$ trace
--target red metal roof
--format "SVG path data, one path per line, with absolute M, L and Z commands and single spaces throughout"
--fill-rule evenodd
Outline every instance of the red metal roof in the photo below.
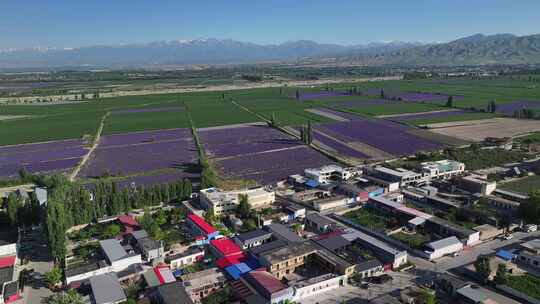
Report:
M 217 230 L 212 226 L 208 223 L 202 218 L 201 217 L 194 214 L 189 214 L 188 216 L 188 220 L 189 219 L 201 229 L 204 233 L 209 234 L 216 232 Z
M 211 240 L 210 243 L 213 247 L 219 251 L 222 255 L 226 257 L 229 256 L 237 255 L 242 253 L 242 249 L 235 243 L 230 239 L 228 238 L 220 238 L 222 239 Z
M 0 258 L 0 268 L 3 268 L 11 266 L 15 264 L 16 256 L 8 256 Z
M 244 262 L 246 259 L 246 257 L 244 253 L 240 253 L 242 254 L 239 254 L 222 258 L 216 261 L 216 266 L 217 266 L 221 269 L 223 269 L 229 266 L 240 263 Z
M 275 292 L 279 291 L 287 287 L 287 286 L 267 271 L 260 271 L 256 270 L 246 274 L 249 276 L 259 285 L 271 294 Z
M 123 215 L 118 217 L 118 221 L 125 226 L 138 227 L 140 226 L 138 222 L 132 217 L 127 215 Z

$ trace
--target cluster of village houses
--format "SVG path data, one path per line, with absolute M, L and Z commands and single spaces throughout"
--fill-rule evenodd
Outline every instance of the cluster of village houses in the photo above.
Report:
M 457 254 L 463 250 L 505 234 L 511 227 L 501 228 L 498 222 L 486 223 L 473 228 L 467 228 L 422 210 L 421 206 L 447 211 L 473 205 L 482 199 L 492 208 L 511 215 L 527 197 L 519 194 L 497 189 L 496 183 L 489 181 L 485 175 L 467 172 L 463 163 L 447 160 L 423 163 L 415 170 L 395 169 L 382 165 L 348 168 L 332 165 L 304 170 L 303 174 L 293 175 L 275 185 L 232 191 L 226 191 L 216 188 L 202 189 L 197 196 L 177 208 L 185 208 L 188 214 L 182 227 L 191 243 L 166 250 L 162 241 L 155 240 L 138 224 L 135 213 L 106 219 L 101 222 L 114 222 L 122 227 L 122 232 L 115 238 L 99 240 L 99 253 L 96 259 L 65 269 L 65 285 L 73 288 L 89 290 L 87 297 L 90 303 L 121 303 L 127 299 L 125 289 L 130 283 L 144 281 L 144 292 L 139 293 L 141 300 L 166 304 L 179 303 L 200 303 L 202 299 L 229 286 L 237 300 L 244 303 L 282 303 L 287 300 L 299 302 L 310 297 L 346 286 L 352 277 L 369 278 L 392 270 L 396 271 L 409 267 L 408 256 L 411 253 L 429 260 Z M 366 207 L 373 208 L 396 219 L 400 224 L 399 231 L 410 233 L 420 230 L 438 237 L 419 248 L 405 248 L 388 233 L 376 231 L 342 215 L 348 211 Z M 19 240 L 17 232 L 2 232 L 0 243 L 0 283 L 2 293 L 1 302 L 10 303 L 19 297 L 17 274 Z M 516 251 L 500 253 L 501 259 L 540 268 L 540 240 L 533 240 L 523 244 Z M 266 210 L 258 215 L 256 229 L 240 233 L 235 232 L 243 223 L 236 213 L 241 195 L 245 195 L 251 208 L 255 210 Z M 227 236 L 203 218 L 206 211 L 226 220 L 234 234 Z M 479 295 L 470 291 L 470 285 L 460 284 L 457 294 L 465 299 Z M 393 303 L 387 296 L 375 300 L 371 303 Z

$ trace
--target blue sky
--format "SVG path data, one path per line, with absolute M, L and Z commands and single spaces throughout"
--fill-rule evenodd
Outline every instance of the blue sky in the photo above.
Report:
M 101 44 L 114 44 L 214 37 L 261 43 L 278 43 L 286 41 L 304 39 L 330 43 L 353 44 L 392 40 L 428 42 L 449 40 L 477 33 L 512 33 L 520 35 L 540 33 L 540 0 L 501 0 L 378 0 L 374 1 L 360 0 L 178 0 L 165 1 L 119 0 L 5 0 L 0 3 L 0 48 L 49 47 L 72 47 Z

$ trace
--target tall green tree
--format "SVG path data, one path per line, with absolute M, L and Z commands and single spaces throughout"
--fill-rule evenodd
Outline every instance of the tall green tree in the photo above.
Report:
M 449 95 L 446 103 L 446 107 L 453 107 L 453 97 L 451 94 L 450 97 Z
M 508 270 L 506 265 L 501 263 L 502 264 L 499 264 L 497 269 L 495 278 L 494 279 L 496 284 L 499 285 L 503 285 L 507 283 L 508 281 Z
M 241 218 L 246 219 L 250 216 L 251 209 L 248 200 L 248 196 L 244 194 L 239 194 L 238 198 L 239 202 L 239 204 L 237 208 L 237 212 Z
M 22 202 L 20 198 L 13 192 L 8 195 L 7 202 L 7 206 L 6 208 L 10 226 L 15 227 L 19 222 L 19 212 L 22 206 Z
M 479 276 L 482 280 L 484 284 L 487 283 L 489 276 L 491 272 L 489 258 L 488 256 L 480 255 L 482 256 L 478 256 L 478 257 L 474 263 L 474 265 L 475 269 Z
M 55 200 L 56 199 L 48 199 L 47 218 L 47 233 L 49 249 L 51 255 L 57 263 L 61 263 L 64 261 L 66 253 L 65 237 L 65 233 L 67 229 L 66 220 L 66 215 L 63 203 Z

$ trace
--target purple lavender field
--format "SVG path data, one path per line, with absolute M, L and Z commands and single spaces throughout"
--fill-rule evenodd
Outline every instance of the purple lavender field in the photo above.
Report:
M 496 107 L 496 112 L 499 113 L 503 114 L 507 116 L 513 116 L 513 115 L 516 110 L 527 109 L 536 109 L 540 108 L 540 101 L 514 101 L 514 102 L 502 104 L 497 104 Z
M 197 132 L 204 146 L 206 154 L 212 158 L 221 158 L 256 153 L 273 150 L 284 149 L 299 145 L 298 141 L 276 130 L 263 125 L 259 126 L 246 126 L 233 128 L 202 130 Z
M 344 156 L 354 158 L 365 159 L 369 158 L 369 156 L 348 146 L 345 145 L 319 133 L 316 130 L 313 134 L 313 138 L 318 141 L 327 146 L 333 149 L 338 153 Z
M 180 129 L 172 129 L 166 130 L 148 131 L 127 133 L 102 136 L 100 142 L 99 147 L 105 147 L 126 145 L 142 143 L 148 143 L 164 141 L 171 140 L 177 140 L 183 138 L 192 138 L 191 130 L 186 128 Z
M 303 93 L 301 94 L 300 99 L 301 101 L 308 100 L 321 99 L 334 97 L 343 96 L 347 96 L 347 94 L 342 92 L 322 91 L 321 92 Z
M 413 154 L 419 151 L 432 150 L 440 149 L 442 146 L 436 143 L 431 142 L 408 133 L 409 128 L 399 124 L 388 121 L 378 120 L 364 120 L 362 121 L 354 121 L 317 125 L 316 129 L 344 142 L 353 142 L 358 141 L 394 155 L 406 155 Z
M 31 173 L 42 173 L 67 170 L 76 166 L 87 151 L 83 146 L 83 140 L 66 140 L 43 143 L 19 145 L 0 147 L 0 178 L 9 178 L 17 176 L 19 171 L 23 168 Z
M 98 177 L 104 174 L 117 175 L 124 175 L 173 168 L 183 169 L 195 165 L 198 159 L 197 150 L 189 129 L 175 129 L 171 130 L 130 133 L 104 136 L 100 144 L 91 157 L 85 167 L 81 170 L 80 175 L 86 177 Z
M 330 160 L 291 137 L 267 126 L 245 126 L 232 128 L 199 130 L 198 133 L 206 151 L 222 175 L 227 177 L 254 180 L 262 184 L 272 183 L 285 178 L 290 174 L 301 173 L 306 168 L 319 166 L 330 163 Z
M 145 108 L 137 108 L 118 110 L 112 111 L 112 114 L 122 114 L 141 113 L 162 112 L 179 112 L 184 111 L 184 107 L 178 106 L 176 107 L 165 107 Z
M 396 104 L 405 103 L 405 101 L 394 100 L 382 99 L 372 99 L 368 100 L 361 100 L 355 101 L 353 100 L 337 102 L 332 104 L 339 107 L 348 108 L 358 108 L 368 106 L 384 105 L 391 104 Z
M 273 182 L 284 179 L 289 175 L 293 174 L 302 173 L 306 168 L 322 166 L 333 162 L 307 146 L 298 146 L 295 148 L 251 155 L 245 157 L 241 157 L 228 158 L 217 162 L 218 168 L 225 176 L 246 179 L 252 179 L 262 184 Z

